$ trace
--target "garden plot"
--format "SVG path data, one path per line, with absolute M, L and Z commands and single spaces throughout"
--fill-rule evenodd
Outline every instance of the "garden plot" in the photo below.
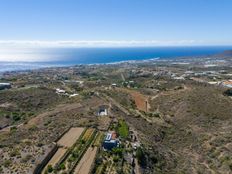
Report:
M 86 128 L 81 134 L 78 140 L 70 147 L 69 147 L 67 151 L 56 164 L 53 169 L 53 170 L 56 173 L 72 173 L 74 172 L 76 167 L 82 159 L 82 158 L 87 150 L 93 142 L 97 136 L 97 132 L 95 129 L 91 128 Z M 50 173 L 54 173 L 54 172 L 50 172 Z M 93 159 L 94 161 L 94 158 Z
M 57 143 L 60 147 L 56 153 L 51 159 L 44 170 L 43 173 L 58 173 L 56 174 L 69 173 L 86 174 L 90 173 L 94 165 L 95 158 L 102 141 L 104 137 L 104 133 L 96 130 L 97 129 L 91 128 L 71 128 Z
M 98 132 L 94 140 L 91 145 L 87 150 L 83 157 L 81 159 L 74 171 L 74 174 L 88 174 L 90 173 L 92 168 L 94 165 L 96 155 L 104 137 L 104 133 L 102 132 Z
M 47 169 L 48 165 L 50 165 L 54 167 L 59 161 L 65 153 L 67 150 L 68 149 L 63 148 L 59 148 L 55 154 L 51 159 L 47 165 L 46 165 L 45 169 Z
M 72 128 L 56 143 L 60 146 L 66 147 L 70 147 L 77 141 L 81 134 L 84 130 L 84 128 L 79 128 L 75 127 L 77 128 Z
M 89 174 L 91 170 L 91 168 L 93 165 L 95 158 L 98 148 L 99 147 L 89 147 L 88 149 L 78 164 L 74 171 L 74 174 Z
M 66 132 L 63 136 L 57 143 L 58 146 L 60 146 L 56 153 L 54 155 L 50 160 L 46 166 L 43 171 L 43 173 L 46 173 L 49 168 L 51 171 L 57 166 L 59 167 L 60 164 L 59 164 L 62 159 L 65 155 L 66 154 L 68 154 L 68 149 L 71 148 L 80 137 L 85 129 L 83 128 L 73 127 L 75 128 L 71 128 L 67 133 Z

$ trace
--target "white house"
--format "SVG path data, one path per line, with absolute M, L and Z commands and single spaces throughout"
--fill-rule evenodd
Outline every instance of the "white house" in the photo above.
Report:
M 8 89 L 11 88 L 11 84 L 9 83 L 0 83 L 0 90 L 4 89 Z
M 56 91 L 57 94 L 65 94 L 65 90 L 64 90 L 57 88 Z
M 96 114 L 99 116 L 104 116 L 108 115 L 107 110 L 107 108 L 103 106 L 102 105 L 99 109 L 98 113 Z

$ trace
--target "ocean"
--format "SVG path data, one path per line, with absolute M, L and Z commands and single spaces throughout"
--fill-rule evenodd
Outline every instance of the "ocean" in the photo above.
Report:
M 196 46 L 194 47 L 135 47 L 113 48 L 49 48 L 39 49 L 35 52 L 31 51 L 29 56 L 35 56 L 46 57 L 47 60 L 42 62 L 0 62 L 0 72 L 11 71 L 23 70 L 27 70 L 39 68 L 59 66 L 65 66 L 81 64 L 98 64 L 111 63 L 123 61 L 136 60 L 142 60 L 155 58 L 164 59 L 172 59 L 177 57 L 192 56 L 206 56 L 216 54 L 222 52 L 226 50 L 231 50 L 232 46 L 204 46 L 200 47 Z M 28 56 L 27 53 L 25 53 L 25 56 Z

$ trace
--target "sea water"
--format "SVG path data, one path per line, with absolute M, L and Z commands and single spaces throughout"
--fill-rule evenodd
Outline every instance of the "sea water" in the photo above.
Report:
M 219 53 L 228 50 L 232 49 L 232 47 L 226 46 L 197 46 L 193 47 L 132 47 L 110 48 L 42 48 L 34 52 L 30 52 L 30 56 L 35 56 L 46 57 L 46 60 L 41 62 L 36 61 L 32 62 L 0 62 L 0 72 L 11 71 L 24 70 L 40 68 L 46 67 L 61 66 L 65 66 L 81 64 L 99 64 L 119 62 L 123 61 L 136 60 L 142 60 L 155 58 L 164 59 L 171 59 L 179 57 L 190 56 L 207 56 Z M 25 53 L 25 56 L 28 56 L 27 53 Z

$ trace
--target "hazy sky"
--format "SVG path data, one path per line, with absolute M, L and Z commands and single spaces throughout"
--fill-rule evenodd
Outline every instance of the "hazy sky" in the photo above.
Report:
M 167 46 L 192 45 L 232 45 L 232 0 L 0 0 L 0 61 L 7 57 L 13 60 L 15 57 L 29 48 L 47 47 L 80 46 L 158 46 L 163 45 Z
M 0 40 L 44 40 L 48 41 L 65 40 L 120 40 L 129 41 L 133 40 L 140 41 L 147 41 L 151 40 L 165 42 L 186 42 L 204 44 L 232 44 L 232 0 L 0 0 Z

